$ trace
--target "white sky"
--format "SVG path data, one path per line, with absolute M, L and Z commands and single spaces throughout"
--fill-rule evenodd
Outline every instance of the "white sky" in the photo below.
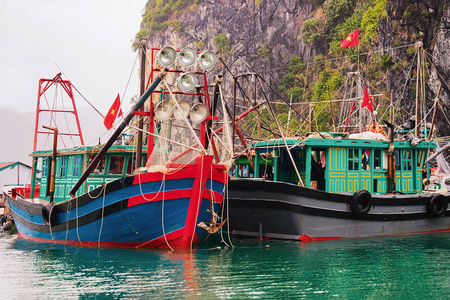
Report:
M 35 111 L 39 78 L 52 78 L 60 71 L 55 63 L 60 67 L 62 71 L 79 91 L 105 115 L 119 92 L 124 101 L 124 112 L 131 107 L 130 98 L 138 92 L 138 62 L 133 72 L 132 79 L 124 98 L 123 94 L 137 54 L 131 49 L 131 41 L 140 29 L 141 15 L 147 0 L 37 0 L 0 0 L 0 106 L 12 106 L 24 112 Z M 77 107 L 89 106 L 74 90 Z

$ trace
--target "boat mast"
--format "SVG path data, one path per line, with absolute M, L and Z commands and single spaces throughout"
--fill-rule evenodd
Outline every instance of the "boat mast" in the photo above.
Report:
M 50 181 L 48 185 L 47 186 L 47 196 L 49 196 L 49 202 L 52 203 L 54 202 L 55 181 L 56 167 L 57 148 L 58 130 L 57 128 L 43 125 L 43 127 L 49 130 L 55 131 L 54 132 L 54 139 L 53 144 L 52 159 L 49 166 L 50 170 Z
M 419 138 L 420 132 L 421 114 L 420 97 L 421 83 L 421 79 L 422 73 L 421 75 L 422 57 L 422 42 L 419 42 L 416 44 L 418 57 L 417 62 L 417 71 L 416 92 L 416 98 L 415 119 L 415 136 Z
M 357 84 L 357 98 L 360 99 L 361 99 L 362 95 L 362 83 L 361 76 L 359 72 L 359 65 L 358 63 L 358 68 L 357 79 L 358 77 Z M 361 134 L 362 130 L 362 116 L 363 112 L 362 105 L 362 101 L 359 101 L 359 131 Z
M 148 39 L 144 38 L 141 41 L 141 50 L 140 73 L 140 96 L 144 95 L 145 89 L 145 75 L 146 67 L 145 69 L 146 55 L 147 40 Z M 138 124 L 137 143 L 136 162 L 135 169 L 137 169 L 142 166 L 142 154 L 143 134 L 142 130 L 143 128 L 143 116 L 141 116 Z M 140 110 L 142 111 L 145 109 L 143 108 Z
M 75 102 L 73 94 L 72 85 L 69 80 L 62 80 L 60 72 L 52 79 L 41 78 L 39 82 L 36 112 L 35 127 L 33 147 L 33 152 L 37 150 L 37 146 L 38 134 L 44 134 L 48 136 L 52 133 L 49 131 L 39 131 L 40 115 L 43 113 L 50 113 L 50 125 L 54 124 L 55 127 L 59 127 L 56 123 L 56 114 L 74 114 L 78 132 L 70 132 L 68 128 L 64 130 L 60 130 L 56 133 L 64 145 L 64 137 L 79 137 L 81 145 L 84 145 L 84 141 Z M 72 104 L 72 110 L 64 105 L 62 109 L 55 106 L 51 106 L 46 101 L 41 101 L 41 96 L 45 98 L 45 94 L 52 86 L 55 90 L 59 85 L 69 97 Z M 33 156 L 32 167 L 30 199 L 34 199 L 35 193 L 38 158 Z M 44 104 L 47 103 L 47 107 L 42 107 L 41 104 Z M 53 104 L 56 105 L 56 98 Z

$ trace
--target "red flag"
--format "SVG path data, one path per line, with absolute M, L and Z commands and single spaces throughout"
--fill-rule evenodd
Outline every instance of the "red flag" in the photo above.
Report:
M 361 107 L 363 107 L 362 108 L 367 106 L 367 109 L 371 111 L 374 111 L 373 100 L 373 95 L 371 100 L 368 93 L 367 87 L 365 84 L 365 89 L 364 96 Z
M 120 105 L 120 98 L 119 94 L 118 94 L 114 102 L 110 108 L 105 118 L 104 117 L 104 122 L 103 122 L 105 126 L 108 130 L 112 127 L 116 118 L 117 117 L 122 115 L 122 111 Z
M 359 44 L 359 40 L 358 29 L 357 29 L 352 32 L 345 38 L 341 41 L 341 45 L 340 48 L 345 47 L 349 47 L 358 46 Z
M 372 96 L 374 95 L 370 96 L 370 101 L 367 105 L 367 108 L 371 111 L 373 112 L 374 110 L 374 96 Z

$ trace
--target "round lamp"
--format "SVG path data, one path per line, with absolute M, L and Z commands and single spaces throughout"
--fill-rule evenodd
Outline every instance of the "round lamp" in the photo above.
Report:
M 180 90 L 184 92 L 187 92 L 195 88 L 196 85 L 197 87 L 198 82 L 197 78 L 194 74 L 190 72 L 186 72 L 181 74 L 178 79 L 177 85 Z
M 194 49 L 190 47 L 185 47 L 187 48 L 183 48 L 178 54 L 177 60 L 179 64 L 183 67 L 187 68 L 193 65 L 197 59 L 197 53 Z
M 169 119 L 171 117 L 173 109 L 173 105 L 168 100 L 164 100 L 164 101 L 159 102 L 154 109 L 155 117 L 157 120 L 162 121 Z
M 207 71 L 213 68 L 215 65 L 217 61 L 215 54 L 210 51 L 205 51 L 199 55 L 198 62 L 199 67 L 203 70 L 206 71 Z
M 163 47 L 158 53 L 156 57 L 157 59 L 158 64 L 164 67 L 167 67 L 173 64 L 177 56 L 177 54 L 175 50 L 171 47 Z
M 190 114 L 190 119 L 195 123 L 199 123 L 205 120 L 208 114 L 208 110 L 206 105 L 202 103 L 196 103 L 192 108 Z

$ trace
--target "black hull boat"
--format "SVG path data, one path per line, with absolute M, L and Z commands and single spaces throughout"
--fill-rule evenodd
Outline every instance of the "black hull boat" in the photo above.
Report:
M 368 191 L 362 190 L 355 193 L 330 193 L 303 187 L 290 183 L 238 178 L 233 178 L 229 184 L 229 210 L 228 217 L 230 228 L 233 234 L 252 237 L 284 239 L 305 241 L 344 238 L 395 235 L 444 231 L 450 231 L 450 212 L 447 208 L 449 197 L 438 193 L 420 194 L 372 195 Z

